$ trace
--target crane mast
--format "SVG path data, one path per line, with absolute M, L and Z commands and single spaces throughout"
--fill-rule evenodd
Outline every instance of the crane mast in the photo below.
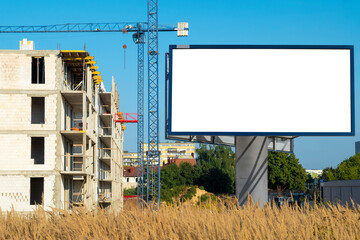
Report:
M 152 202 L 154 207 L 160 207 L 160 163 L 159 140 L 159 122 L 158 113 L 159 109 L 158 100 L 158 91 L 159 93 L 158 84 L 158 0 L 148 0 L 147 12 L 148 22 L 148 36 L 147 40 L 148 44 L 148 112 L 148 140 L 147 163 L 147 202 Z
M 144 181 L 144 153 L 143 149 L 144 139 L 144 54 L 145 34 L 142 30 L 142 24 L 138 22 L 138 32 L 133 34 L 133 39 L 137 46 L 137 53 L 138 57 L 137 62 L 137 79 L 138 77 L 137 88 L 138 92 L 137 99 L 137 110 L 139 118 L 137 128 L 137 202 L 138 206 L 142 206 L 144 198 L 145 191 L 144 190 L 145 186 Z

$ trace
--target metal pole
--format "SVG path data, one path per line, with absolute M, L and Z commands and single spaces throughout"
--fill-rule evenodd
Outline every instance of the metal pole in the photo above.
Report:
M 144 198 L 144 156 L 143 158 L 144 153 L 143 149 L 144 137 L 144 42 L 144 35 L 142 32 L 138 32 L 137 40 L 138 54 L 138 96 L 137 94 L 138 106 L 137 106 L 139 117 L 137 127 L 137 150 L 138 154 L 137 159 L 137 200 L 138 206 L 142 206 Z M 141 25 L 139 23 L 138 28 L 140 29 Z

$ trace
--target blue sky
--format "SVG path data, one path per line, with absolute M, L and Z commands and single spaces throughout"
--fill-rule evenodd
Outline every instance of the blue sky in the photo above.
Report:
M 159 23 L 171 26 L 179 22 L 189 22 L 190 33 L 188 38 L 177 38 L 175 32 L 159 33 L 160 113 L 160 137 L 164 141 L 164 56 L 169 44 L 285 44 L 354 45 L 355 51 L 355 102 L 357 107 L 359 100 L 359 86 L 358 81 L 360 38 L 360 2 L 356 1 L 330 0 L 282 1 L 272 0 L 262 1 L 258 0 L 238 1 L 214 1 L 181 0 L 163 1 L 159 0 Z M 136 112 L 137 79 L 136 74 L 136 45 L 132 43 L 131 34 L 113 33 L 77 33 L 65 34 L 0 34 L 0 49 L 18 49 L 18 41 L 25 37 L 35 41 L 36 49 L 57 49 L 58 43 L 62 49 L 83 49 L 85 42 L 88 51 L 95 57 L 107 88 L 110 89 L 111 76 L 114 76 L 119 87 L 120 101 L 120 107 L 122 112 Z M 4 26 L 19 25 L 45 25 L 61 23 L 72 23 L 131 22 L 146 21 L 146 0 L 116 1 L 3 1 L 0 10 L 0 25 Z M 345 159 L 354 154 L 354 143 L 359 140 L 360 117 L 356 117 L 356 137 L 301 137 L 295 140 L 295 153 L 305 168 L 320 169 L 329 166 L 335 166 Z M 136 126 L 128 124 L 125 136 L 124 149 L 132 151 L 136 151 Z M 279 109 L 279 118 L 287 118 L 286 110 Z M 126 52 L 126 69 L 124 69 L 124 43 L 128 46 Z M 358 108 L 356 108 L 356 116 L 360 116 Z

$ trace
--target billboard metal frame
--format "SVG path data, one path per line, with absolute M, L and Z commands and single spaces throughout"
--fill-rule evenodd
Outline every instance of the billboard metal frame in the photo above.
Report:
M 165 138 L 169 140 L 178 141 L 182 141 L 194 143 L 205 144 L 210 144 L 226 146 L 235 147 L 235 136 L 224 136 L 227 137 L 232 137 L 234 138 L 232 142 L 227 142 L 222 140 L 222 136 L 188 136 L 180 135 L 176 136 L 172 135 L 168 135 L 167 132 Z M 277 152 L 294 152 L 294 139 L 298 137 L 294 136 L 295 137 L 284 136 L 268 136 L 268 139 L 271 143 L 271 147 L 269 143 L 268 150 L 268 151 Z M 289 149 L 282 149 L 278 147 L 277 142 L 278 140 L 285 141 L 289 141 Z
M 165 90 L 166 92 L 166 115 L 168 119 L 166 128 L 169 135 L 188 135 L 192 136 L 196 135 L 217 136 L 355 136 L 355 116 L 354 81 L 354 45 L 170 45 L 169 47 L 168 60 L 166 60 L 167 66 L 166 65 L 167 77 L 169 83 Z M 350 50 L 350 94 L 351 130 L 350 132 L 171 132 L 172 104 L 172 65 L 173 49 L 324 49 L 328 50 L 337 49 L 346 49 Z

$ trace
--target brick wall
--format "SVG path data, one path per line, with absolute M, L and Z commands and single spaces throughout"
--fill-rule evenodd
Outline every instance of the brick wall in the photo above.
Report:
M 43 95 L 45 98 L 45 124 L 31 124 L 31 98 L 41 96 L 41 95 L 27 94 L 2 94 L 0 91 L 0 104 L 1 108 L 0 115 L 0 130 L 56 130 L 56 114 L 57 94 Z
M 43 51 L 31 51 L 33 56 L 45 56 L 44 60 L 45 64 L 45 84 L 31 84 L 31 70 L 32 56 L 27 55 L 19 51 L 19 53 L 13 53 L 5 51 L 0 51 L 0 78 L 1 82 L 0 89 L 25 89 L 29 90 L 36 89 L 41 89 L 54 90 L 56 86 L 56 60 L 59 57 L 54 53 L 57 51 L 50 51 L 54 54 L 47 54 Z
M 51 134 L 45 135 L 44 164 L 34 164 L 34 159 L 31 159 L 31 135 L 25 134 L 0 134 L 0 167 L 1 171 L 6 170 L 27 171 L 34 170 L 34 171 L 41 170 L 51 171 L 55 169 L 56 142 L 56 134 Z M 35 136 L 41 136 L 41 133 L 40 133 Z
M 58 51 L 26 51 L 0 50 L 0 104 L 1 108 L 0 115 L 0 207 L 2 211 L 11 210 L 12 205 L 16 211 L 30 211 L 35 207 L 30 204 L 30 177 L 44 177 L 44 205 L 54 207 L 54 200 L 55 180 L 57 172 L 55 170 L 56 146 L 56 141 L 58 133 L 56 131 L 57 100 L 59 92 L 56 89 L 56 80 L 57 71 L 56 67 L 59 60 L 58 56 Z M 45 84 L 31 84 L 31 70 L 32 56 L 44 56 L 45 70 Z M 45 97 L 45 124 L 31 124 L 31 97 Z M 44 164 L 34 164 L 34 159 L 31 159 L 31 136 L 36 137 L 44 137 Z
M 30 205 L 30 177 L 33 176 L 15 175 L 9 175 L 5 176 L 0 176 L 0 205 L 1 211 L 9 211 L 13 206 L 15 211 L 32 211 L 35 207 L 34 205 Z M 55 180 L 55 175 L 44 177 L 44 205 L 47 210 L 50 210 L 50 207 L 54 207 L 53 202 L 53 188 Z M 39 177 L 37 174 L 32 177 Z

